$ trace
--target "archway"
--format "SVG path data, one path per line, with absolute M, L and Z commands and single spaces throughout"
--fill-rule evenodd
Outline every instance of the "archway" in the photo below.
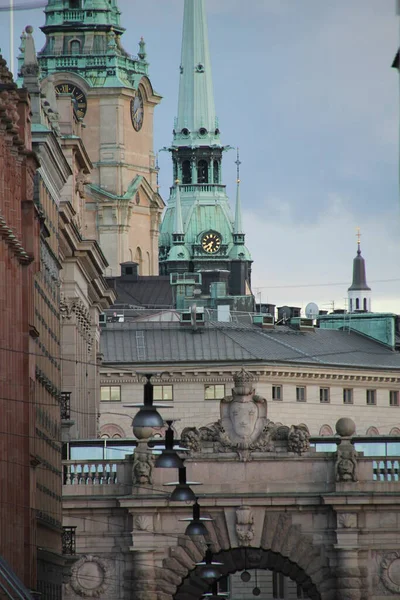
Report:
M 220 568 L 222 578 L 245 570 L 251 573 L 255 571 L 270 571 L 274 573 L 279 573 L 293 581 L 303 593 L 304 599 L 321 600 L 321 595 L 311 577 L 297 564 L 282 555 L 271 550 L 264 550 L 260 548 L 238 548 L 224 551 L 215 555 L 215 560 L 224 564 Z M 174 596 L 174 600 L 199 600 L 204 592 L 210 592 L 210 587 L 202 581 L 198 574 L 198 568 L 194 568 L 182 582 Z M 263 594 L 267 597 L 272 597 L 272 590 L 263 590 Z M 233 592 L 238 593 L 237 586 Z
M 264 508 L 257 514 L 254 506 L 254 522 L 259 524 L 259 530 L 253 529 L 254 537 L 246 543 L 255 544 L 246 546 L 238 538 L 237 529 L 226 516 L 225 512 L 209 510 L 206 515 L 203 510 L 203 516 L 211 517 L 213 521 L 207 522 L 208 538 L 215 560 L 224 564 L 220 568 L 222 577 L 248 569 L 268 570 L 281 573 L 299 585 L 305 596 L 311 600 L 333 600 L 336 596 L 336 581 L 334 573 L 329 569 L 326 544 L 314 545 L 311 537 L 302 533 L 300 525 L 294 523 L 290 512 L 270 511 Z M 209 592 L 209 586 L 199 576 L 196 563 L 201 562 L 204 556 L 206 547 L 204 538 L 190 539 L 186 536 L 180 536 L 177 545 L 169 548 L 169 556 L 163 560 L 163 567 L 158 572 L 157 588 L 169 594 L 168 600 L 199 600 L 203 593 Z

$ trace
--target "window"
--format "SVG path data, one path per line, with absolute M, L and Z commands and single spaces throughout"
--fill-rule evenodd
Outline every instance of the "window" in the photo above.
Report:
M 278 385 L 279 386 L 272 386 L 272 399 L 274 400 L 278 400 L 278 401 L 282 400 L 282 386 Z
M 221 594 L 229 594 L 230 592 L 229 580 L 229 576 L 224 576 L 218 580 L 218 593 Z
M 356 298 L 355 305 L 356 303 L 356 310 L 359 310 L 360 306 L 360 302 L 359 298 Z
M 201 184 L 205 184 L 209 183 L 208 166 L 207 161 L 205 160 L 200 160 L 198 163 L 198 183 Z
M 119 386 L 101 386 L 101 401 L 104 402 L 114 402 L 121 401 L 121 387 Z
M 79 54 L 81 49 L 81 45 L 79 40 L 72 40 L 70 43 L 70 53 L 73 54 Z
M 353 310 L 353 302 L 351 298 L 350 300 L 350 312 L 354 311 Z
M 376 390 L 374 389 L 368 389 L 366 392 L 366 404 L 369 405 L 376 405 Z
M 305 402 L 306 400 L 306 387 L 296 387 L 296 401 L 299 402 Z
M 343 403 L 346 404 L 353 404 L 353 389 L 349 388 L 344 388 L 343 391 Z
M 283 573 L 273 571 L 273 599 L 276 600 L 284 599 L 285 598 L 284 585 L 284 577 Z
M 223 384 L 212 384 L 208 385 L 209 384 L 205 385 L 205 400 L 221 400 L 225 395 L 225 385 Z
M 304 599 L 309 598 L 303 590 L 302 586 L 299 584 L 297 584 L 297 599 Z
M 184 185 L 187 184 L 191 184 L 192 182 L 192 177 L 191 162 L 188 160 L 182 162 L 182 182 Z
M 390 406 L 399 406 L 399 391 L 395 390 L 391 390 L 389 393 L 389 400 Z
M 173 386 L 171 385 L 154 385 L 154 391 L 153 389 L 154 397 L 153 395 L 154 400 L 163 401 L 172 401 L 173 399 Z
M 330 389 L 328 388 L 320 388 L 320 402 L 323 403 L 329 403 L 330 401 Z
M 363 307 L 364 311 L 367 311 L 367 298 L 364 298 L 363 301 Z
M 214 184 L 218 184 L 219 182 L 219 163 L 216 159 L 213 164 L 214 174 Z

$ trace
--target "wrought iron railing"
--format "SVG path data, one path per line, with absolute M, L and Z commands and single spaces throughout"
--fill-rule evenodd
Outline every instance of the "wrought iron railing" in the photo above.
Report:
M 61 392 L 61 419 L 64 420 L 70 420 L 71 416 L 71 410 L 70 406 L 71 392 Z
M 63 526 L 62 539 L 62 553 L 65 555 L 76 555 L 76 526 Z

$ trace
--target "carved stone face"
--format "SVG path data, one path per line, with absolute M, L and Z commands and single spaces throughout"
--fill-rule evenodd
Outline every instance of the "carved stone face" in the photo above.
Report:
M 253 434 L 258 417 L 258 406 L 253 402 L 245 402 L 243 403 L 234 401 L 230 406 L 230 416 L 234 432 L 241 438 L 248 438 Z

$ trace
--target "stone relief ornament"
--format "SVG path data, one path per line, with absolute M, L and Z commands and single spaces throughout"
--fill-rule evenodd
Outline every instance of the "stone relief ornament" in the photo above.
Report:
M 288 450 L 301 454 L 309 449 L 309 432 L 305 425 L 295 426 L 291 428 L 273 423 L 267 419 L 267 403 L 266 399 L 256 394 L 253 385 L 253 376 L 243 369 L 234 376 L 234 387 L 231 395 L 222 399 L 220 405 L 220 412 L 221 418 L 217 422 L 200 428 L 184 428 L 181 437 L 182 444 L 194 454 L 201 452 L 204 444 L 212 442 L 214 452 L 236 452 L 241 459 L 249 459 L 251 452 L 273 452 L 276 448 L 276 442 L 286 441 L 288 445 Z
M 110 585 L 112 571 L 110 562 L 96 556 L 90 555 L 84 555 L 74 564 L 71 570 L 71 575 L 70 584 L 73 590 L 79 595 L 83 597 L 94 598 L 98 598 L 104 594 L 108 589 Z
M 152 477 L 154 462 L 154 458 L 150 453 L 137 450 L 134 454 L 133 466 L 132 473 L 132 480 L 134 485 L 152 485 L 153 482 Z
M 254 517 L 251 508 L 248 506 L 242 506 L 236 510 L 236 532 L 238 540 L 242 546 L 249 546 L 254 537 Z
M 357 468 L 357 452 L 354 447 L 350 442 L 342 442 L 338 448 L 335 466 L 336 480 L 338 482 L 350 482 L 348 481 L 356 482 L 358 481 Z
M 353 513 L 342 513 L 337 517 L 338 528 L 343 528 L 348 529 L 357 527 L 357 514 Z
M 381 580 L 387 590 L 396 593 L 400 593 L 400 551 L 396 551 L 384 555 L 383 559 L 381 563 Z

